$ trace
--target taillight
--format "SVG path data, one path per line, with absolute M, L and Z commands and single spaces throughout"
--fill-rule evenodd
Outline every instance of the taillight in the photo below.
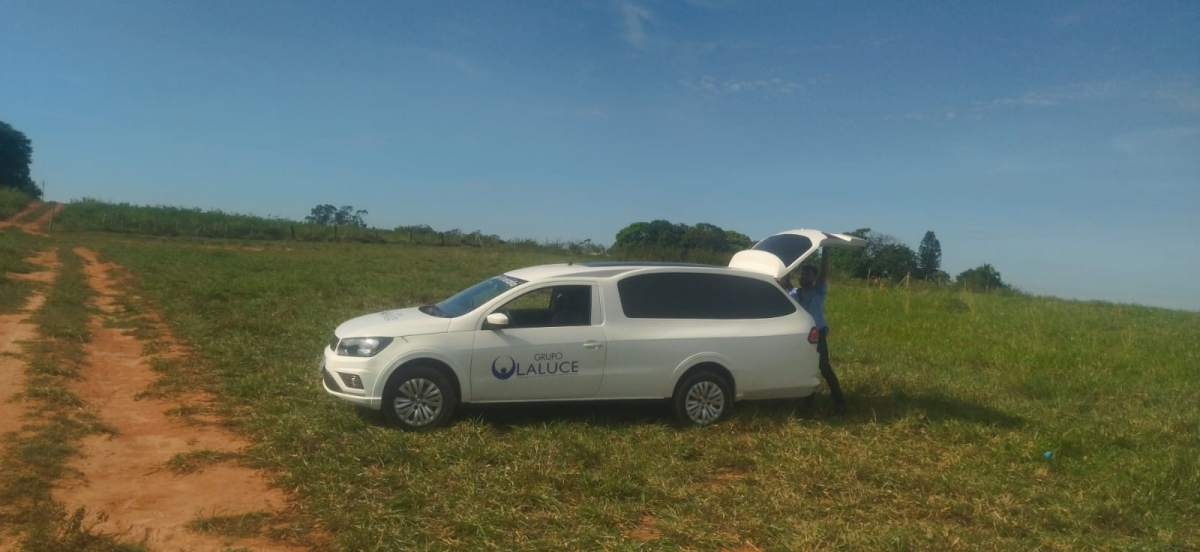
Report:
M 814 327 L 810 331 L 808 337 L 808 341 L 810 344 L 814 344 L 818 343 L 819 339 L 819 332 L 818 328 Z

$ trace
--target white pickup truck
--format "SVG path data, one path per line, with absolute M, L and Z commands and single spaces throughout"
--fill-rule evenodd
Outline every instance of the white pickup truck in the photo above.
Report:
M 424 430 L 446 423 L 458 403 L 657 399 L 671 400 L 676 417 L 688 424 L 709 424 L 724 418 L 735 400 L 810 396 L 820 384 L 816 346 L 818 334 L 811 317 L 776 284 L 822 246 L 862 247 L 864 239 L 812 230 L 794 230 L 770 236 L 732 258 L 729 267 L 659 263 L 611 262 L 545 265 L 519 269 L 488 279 L 436 304 L 364 315 L 337 326 L 320 366 L 324 389 L 331 395 L 370 409 L 382 409 L 389 422 L 405 430 Z

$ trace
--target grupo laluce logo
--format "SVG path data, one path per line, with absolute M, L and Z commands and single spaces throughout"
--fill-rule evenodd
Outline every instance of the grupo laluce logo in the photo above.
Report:
M 494 359 L 491 368 L 493 375 L 500 380 L 506 380 L 513 376 L 517 371 L 517 362 L 511 356 L 501 356 Z
M 506 380 L 514 376 L 522 378 L 531 377 L 558 376 L 570 376 L 579 374 L 579 360 L 565 359 L 561 351 L 552 353 L 541 353 L 534 355 L 534 361 L 523 364 L 516 361 L 512 356 L 500 356 L 493 360 L 491 369 L 494 376 L 500 380 Z

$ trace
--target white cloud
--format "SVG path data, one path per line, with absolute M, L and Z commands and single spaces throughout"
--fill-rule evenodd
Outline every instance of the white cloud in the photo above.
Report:
M 1172 107 L 1188 111 L 1200 111 L 1200 89 L 1194 81 L 1184 79 L 1145 81 L 1134 79 L 1121 79 L 1108 81 L 1076 83 L 1051 87 L 1027 92 L 1020 96 L 973 102 L 972 107 L 978 109 L 1005 107 L 1044 107 L 1098 101 L 1121 100 L 1133 101 L 1142 100 L 1151 100 L 1164 102 Z
M 1029 91 L 1018 96 L 997 98 L 992 100 L 972 102 L 971 109 L 978 110 L 1011 107 L 1048 107 L 1064 104 L 1107 99 L 1122 95 L 1127 86 L 1124 81 L 1106 81 L 1068 84 Z
M 705 76 L 693 81 L 685 80 L 679 81 L 681 85 L 693 90 L 711 95 L 733 94 L 747 92 L 758 92 L 782 94 L 792 94 L 804 91 L 803 85 L 795 82 L 778 78 L 738 79 L 730 79 L 718 80 L 709 76 Z
M 1160 165 L 1171 159 L 1194 159 L 1193 154 L 1200 145 L 1200 126 L 1176 126 L 1141 130 L 1120 135 L 1111 140 L 1113 149 L 1123 155 L 1140 159 Z
M 646 8 L 635 4 L 629 0 L 620 0 L 618 4 L 623 18 L 623 38 L 630 44 L 639 49 L 646 49 L 648 42 L 644 23 L 654 20 L 654 14 Z
M 1146 95 L 1157 100 L 1164 101 L 1182 110 L 1195 112 L 1200 110 L 1200 87 L 1194 82 L 1181 80 L 1163 83 L 1147 91 Z

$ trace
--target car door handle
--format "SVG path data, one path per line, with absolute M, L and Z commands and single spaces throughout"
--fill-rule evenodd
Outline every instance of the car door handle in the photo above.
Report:
M 604 343 L 597 341 L 590 340 L 583 343 L 583 347 L 590 349 L 597 349 L 603 346 Z

